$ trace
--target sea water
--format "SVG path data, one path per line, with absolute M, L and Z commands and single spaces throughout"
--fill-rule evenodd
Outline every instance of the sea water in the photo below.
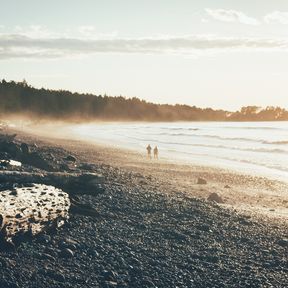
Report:
M 111 144 L 120 148 L 126 148 L 139 151 L 144 154 L 146 153 L 146 147 L 149 143 L 153 147 L 157 144 L 159 151 L 159 157 L 166 160 L 201 165 L 207 165 L 217 167 L 226 168 L 288 181 L 288 122 L 178 122 L 174 123 L 125 123 L 103 124 L 86 124 L 76 125 L 69 129 L 73 135 L 77 135 L 81 138 L 86 138 L 93 141 Z

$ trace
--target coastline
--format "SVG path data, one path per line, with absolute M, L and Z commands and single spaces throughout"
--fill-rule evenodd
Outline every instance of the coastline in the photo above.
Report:
M 152 163 L 143 156 L 132 152 L 98 146 L 73 140 L 63 140 L 28 134 L 18 131 L 15 144 L 25 143 L 43 159 L 54 166 L 56 171 L 63 171 L 62 167 L 68 155 L 72 155 L 76 160 L 64 169 L 65 173 L 91 171 L 101 174 L 105 180 L 100 190 L 95 188 L 89 194 L 85 194 L 85 183 L 78 187 L 77 196 L 69 195 L 80 202 L 83 207 L 91 207 L 96 213 L 85 215 L 70 211 L 70 220 L 62 227 L 19 243 L 13 251 L 0 251 L 0 286 L 9 288 L 84 287 L 130 288 L 203 287 L 287 287 L 287 221 L 279 221 L 280 218 L 266 217 L 258 213 L 249 213 L 202 199 L 206 193 L 214 191 L 230 181 L 240 187 L 254 187 L 255 178 L 244 178 L 247 183 L 243 184 L 243 177 L 222 171 L 197 167 L 172 165 L 163 161 Z M 263 178 L 258 184 L 276 189 L 278 185 Z M 205 177 L 207 184 L 195 184 L 199 176 Z M 22 170 L 35 168 L 23 165 Z M 180 185 L 184 178 L 188 182 Z
M 99 164 L 108 164 L 116 168 L 126 169 L 130 172 L 137 172 L 147 176 L 152 176 L 157 178 L 157 182 L 163 184 L 163 191 L 173 194 L 175 192 L 185 193 L 190 197 L 197 197 L 201 199 L 207 199 L 211 193 L 216 192 L 224 201 L 222 206 L 235 209 L 241 212 L 248 213 L 255 216 L 272 218 L 287 221 L 288 217 L 288 183 L 278 180 L 265 177 L 217 167 L 199 165 L 180 161 L 175 162 L 163 159 L 155 160 L 150 160 L 146 158 L 145 150 L 141 153 L 133 150 L 115 147 L 112 143 L 89 141 L 82 139 L 69 139 L 69 137 L 51 136 L 50 132 L 39 135 L 39 132 L 34 133 L 13 129 L 23 141 L 34 142 L 68 149 L 84 161 Z M 197 185 L 197 178 L 202 178 L 207 181 L 207 185 Z

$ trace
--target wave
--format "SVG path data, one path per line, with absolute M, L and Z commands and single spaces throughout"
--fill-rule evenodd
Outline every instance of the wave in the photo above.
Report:
M 191 134 L 179 133 L 176 133 L 172 134 L 167 134 L 167 136 L 179 136 L 196 137 L 200 137 L 216 139 L 222 140 L 237 141 L 254 142 L 261 143 L 265 140 L 260 139 L 256 139 L 240 137 L 225 137 L 216 135 L 206 134 L 201 135 L 199 134 Z
M 287 128 L 272 127 L 266 126 L 268 127 L 252 127 L 254 126 L 249 127 L 245 127 L 245 126 L 240 127 L 224 126 L 226 127 L 221 127 L 219 128 L 230 129 L 236 130 L 234 129 L 249 130 L 287 130 Z
M 193 131 L 197 131 L 201 129 L 199 128 L 195 128 L 179 127 L 159 127 L 159 129 L 168 130 L 176 131 L 179 130 L 184 130 Z
M 280 153 L 287 154 L 288 152 L 288 150 L 279 149 L 275 149 L 257 148 L 246 148 L 234 147 L 222 145 L 218 145 L 200 144 L 188 144 L 188 145 L 196 147 L 202 147 L 223 149 L 241 151 L 253 152 L 268 153 L 275 153 L 282 154 Z
M 283 172 L 288 172 L 288 168 L 275 164 L 274 165 L 272 164 L 261 162 L 254 161 L 250 159 L 239 159 L 231 157 L 215 155 L 213 155 L 205 153 L 201 153 L 185 152 L 180 152 L 181 154 L 185 154 L 189 155 L 205 157 L 209 158 L 222 160 L 231 162 L 235 164 L 236 163 L 238 163 L 238 165 L 241 163 L 256 166 L 254 167 L 259 167 L 274 170 L 275 172 L 275 170 Z
M 139 141 L 144 142 L 146 142 L 169 145 L 181 146 L 192 147 L 199 147 L 217 149 L 221 149 L 239 151 L 251 152 L 260 153 L 268 153 L 287 154 L 288 150 L 280 149 L 259 148 L 243 148 L 235 146 L 219 145 L 196 143 L 187 143 L 179 142 L 163 141 L 155 139 L 149 138 L 151 139 L 137 138 L 139 137 L 128 136 L 128 138 Z M 176 147 L 176 149 L 172 149 L 176 152 L 179 152 Z
M 266 144 L 281 145 L 287 145 L 288 144 L 288 140 L 284 140 L 286 141 L 264 141 L 261 143 Z
M 150 133 L 146 135 L 153 136 L 183 136 L 191 138 L 195 137 L 200 138 L 202 137 L 207 138 L 217 139 L 222 140 L 241 141 L 262 143 L 265 140 L 261 139 L 256 139 L 240 137 L 225 137 L 216 135 L 206 134 L 192 134 L 184 133 L 178 132 L 180 133 L 159 132 L 161 133 Z

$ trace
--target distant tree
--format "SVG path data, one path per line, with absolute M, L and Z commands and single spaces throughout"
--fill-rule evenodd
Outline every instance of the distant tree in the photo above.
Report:
M 127 98 L 124 96 L 113 97 L 106 95 L 99 95 L 72 93 L 65 90 L 36 89 L 28 85 L 26 80 L 17 83 L 13 81 L 7 82 L 4 78 L 0 83 L 0 112 L 2 115 L 13 114 L 18 114 L 47 119 L 55 119 L 68 120 L 87 121 L 99 119 L 104 120 L 164 121 L 265 121 L 288 120 L 288 113 L 284 108 L 268 106 L 264 110 L 257 106 L 249 106 L 243 107 L 240 111 L 232 112 L 221 110 L 214 110 L 210 108 L 201 109 L 195 106 L 181 105 L 155 104 L 136 98 Z

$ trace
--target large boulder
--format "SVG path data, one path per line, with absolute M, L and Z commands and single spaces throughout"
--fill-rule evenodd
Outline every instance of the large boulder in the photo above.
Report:
M 35 235 L 52 227 L 58 227 L 64 224 L 64 221 L 69 218 L 70 200 L 68 194 L 54 187 L 41 184 L 33 184 L 29 187 L 25 187 L 2 191 L 0 194 L 0 234 L 1 238 L 10 241 L 21 235 L 28 233 L 31 235 Z

